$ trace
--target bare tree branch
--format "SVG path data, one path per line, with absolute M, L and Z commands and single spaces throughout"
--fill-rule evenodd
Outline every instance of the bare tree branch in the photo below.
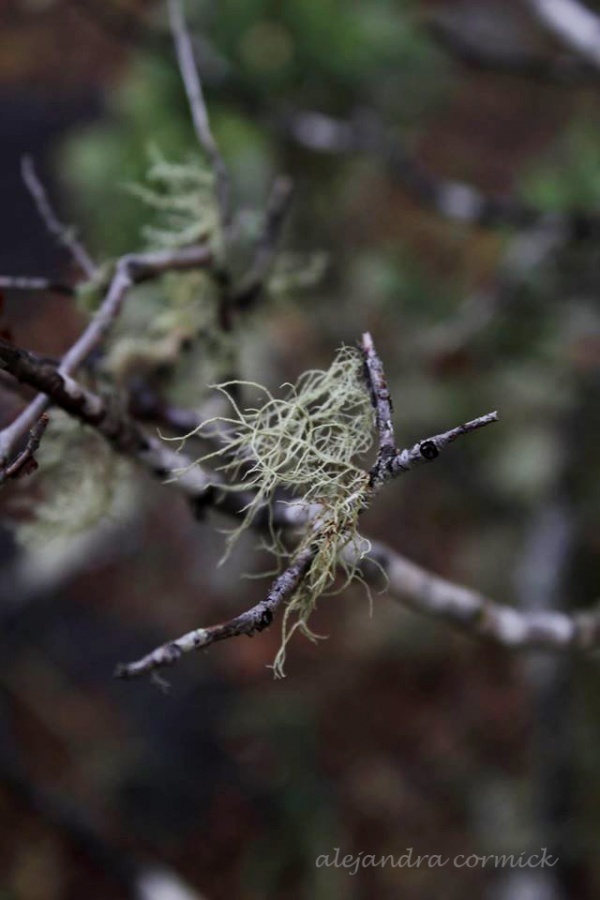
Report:
M 381 584 L 381 568 L 388 579 L 388 589 L 393 598 L 416 612 L 446 622 L 475 637 L 484 638 L 513 649 L 541 649 L 559 651 L 590 651 L 597 648 L 600 642 L 600 612 L 593 610 L 569 614 L 553 611 L 522 611 L 511 606 L 498 603 L 471 589 L 455 584 L 424 569 L 383 544 L 365 541 L 361 547 L 347 545 L 342 552 L 347 561 L 357 560 L 363 575 L 369 582 Z
M 49 279 L 42 277 L 18 276 L 0 276 L 0 289 L 26 291 L 44 291 L 62 294 L 66 296 L 75 296 L 75 291 L 71 286 L 57 282 L 50 281 Z
M 475 17 L 476 24 L 473 28 L 470 16 L 461 13 L 461 8 L 440 7 L 426 23 L 427 30 L 442 48 L 467 66 L 484 71 L 506 73 L 547 83 L 565 85 L 593 84 L 597 80 L 598 74 L 594 67 L 576 56 L 563 54 L 559 56 L 543 52 L 520 39 L 517 23 L 511 29 L 512 43 L 503 35 L 503 39 L 498 41 L 498 29 L 492 13 L 485 32 L 476 27 L 479 23 L 479 17 Z
M 290 205 L 293 188 L 292 180 L 284 176 L 280 176 L 275 181 L 266 208 L 262 232 L 258 240 L 253 264 L 239 288 L 233 292 L 232 305 L 235 309 L 245 310 L 253 306 L 260 298 L 264 290 L 266 281 L 276 256 L 283 227 Z
M 186 25 L 180 0 L 168 0 L 169 19 L 181 75 L 184 85 L 197 138 L 208 159 L 215 174 L 217 195 L 224 227 L 228 228 L 231 217 L 231 190 L 229 174 L 211 130 L 208 113 L 188 31 Z
M 595 67 L 600 69 L 600 17 L 576 0 L 528 0 L 528 5 L 542 25 L 562 41 L 566 46 Z
M 389 172 L 415 200 L 444 218 L 466 225 L 490 229 L 505 226 L 519 229 L 537 227 L 552 228 L 561 234 L 563 241 L 586 238 L 600 230 L 600 216 L 593 210 L 574 210 L 563 213 L 551 213 L 540 210 L 512 196 L 486 194 L 466 182 L 442 178 L 431 172 L 409 153 L 400 138 L 386 128 L 376 115 L 360 110 L 350 119 L 342 120 L 315 111 L 299 110 L 288 115 L 282 126 L 289 137 L 299 144 L 317 152 L 332 154 L 366 154 L 379 156 Z
M 90 279 L 96 273 L 96 265 L 84 247 L 76 238 L 72 230 L 60 222 L 51 204 L 44 186 L 38 176 L 32 158 L 26 155 L 22 160 L 22 173 L 23 179 L 49 232 L 53 235 L 60 244 L 65 247 L 84 274 Z

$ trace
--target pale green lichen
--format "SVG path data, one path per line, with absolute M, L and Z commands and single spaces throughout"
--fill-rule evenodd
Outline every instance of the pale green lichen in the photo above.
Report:
M 138 287 L 125 307 L 115 327 L 102 364 L 102 369 L 120 384 L 126 384 L 131 377 L 144 378 L 159 370 L 166 374 L 162 379 L 166 398 L 175 403 L 193 405 L 198 402 L 197 384 L 209 384 L 226 377 L 231 373 L 235 354 L 235 343 L 230 335 L 221 329 L 219 321 L 219 299 L 215 285 L 207 272 L 167 273 L 160 281 Z M 192 352 L 183 352 L 187 346 Z
M 328 263 L 328 256 L 325 252 L 302 253 L 280 252 L 277 256 L 271 273 L 267 282 L 267 290 L 272 297 L 289 296 L 300 290 L 308 290 L 313 288 L 321 282 L 325 274 Z
M 212 459 L 236 490 L 251 491 L 253 498 L 246 509 L 245 519 L 233 538 L 250 525 L 257 513 L 273 500 L 276 489 L 285 489 L 290 500 L 277 502 L 300 502 L 316 514 L 292 554 L 288 553 L 274 533 L 269 548 L 288 561 L 309 545 L 315 548 L 314 560 L 300 587 L 289 601 L 284 614 L 282 644 L 274 663 L 275 674 L 282 675 L 287 641 L 297 629 L 310 638 L 315 637 L 307 624 L 319 595 L 331 591 L 335 581 L 341 546 L 354 542 L 364 556 L 364 545 L 357 536 L 358 517 L 367 504 L 370 493 L 368 474 L 360 464 L 360 459 L 369 449 L 373 440 L 373 410 L 363 374 L 363 359 L 356 349 L 345 347 L 338 352 L 328 371 L 312 370 L 303 374 L 294 385 L 286 385 L 287 391 L 283 398 L 276 398 L 264 387 L 252 383 L 240 382 L 218 386 L 229 397 L 234 413 L 230 418 L 212 419 L 193 433 L 201 436 L 217 423 L 225 432 L 223 446 L 199 460 L 204 464 Z M 258 392 L 259 405 L 242 410 L 230 394 L 233 385 L 238 389 Z M 346 567 L 344 586 L 357 575 L 356 564 Z
M 129 185 L 127 189 L 155 213 L 155 223 L 144 227 L 143 236 L 151 249 L 175 249 L 203 242 L 210 241 L 216 253 L 220 250 L 220 231 L 218 206 L 215 193 L 213 173 L 199 160 L 191 159 L 186 162 L 174 162 L 166 160 L 155 148 L 149 151 L 150 161 L 146 176 L 146 183 Z
M 116 521 L 124 517 L 135 502 L 133 481 L 131 477 L 131 463 L 116 454 L 102 438 L 64 413 L 55 410 L 38 454 L 40 469 L 36 479 L 39 484 L 39 492 L 31 505 L 32 517 L 18 528 L 17 535 L 20 542 L 29 549 L 52 549 L 58 553 L 67 547 L 73 538 L 92 531 L 107 518 Z
M 225 379 L 233 370 L 236 349 L 230 334 L 224 331 L 219 320 L 221 302 L 220 287 L 211 271 L 168 272 L 161 278 L 133 289 L 110 336 L 101 364 L 102 370 L 120 385 L 127 385 L 132 377 L 138 382 L 159 372 L 165 399 L 177 403 L 198 402 L 189 386 Z M 217 259 L 222 251 L 220 222 L 212 174 L 201 161 L 194 159 L 183 162 L 170 162 L 155 149 L 150 151 L 145 183 L 128 186 L 128 190 L 141 200 L 154 215 L 154 222 L 142 231 L 151 250 L 171 250 L 199 243 L 209 243 Z M 78 291 L 82 304 L 92 310 L 104 293 L 115 263 L 106 266 Z M 182 352 L 193 345 L 194 352 Z

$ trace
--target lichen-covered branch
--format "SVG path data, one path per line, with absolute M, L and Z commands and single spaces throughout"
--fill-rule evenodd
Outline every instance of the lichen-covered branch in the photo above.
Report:
M 201 238 L 179 237 L 179 249 L 127 255 L 117 260 L 103 283 L 103 298 L 93 318 L 57 366 L 0 339 L 0 367 L 41 393 L 0 436 L 0 481 L 28 471 L 45 426 L 44 410 L 52 403 L 95 430 L 118 452 L 135 460 L 156 478 L 167 479 L 187 496 L 197 513 L 213 507 L 272 537 L 273 548 L 289 562 L 259 603 L 225 622 L 196 629 L 153 650 L 143 658 L 117 667 L 116 677 L 133 678 L 175 663 L 182 655 L 232 637 L 253 634 L 270 626 L 275 613 L 284 606 L 283 645 L 296 626 L 310 635 L 307 623 L 317 598 L 330 589 L 341 566 L 349 581 L 357 572 L 374 581 L 384 570 L 392 595 L 411 608 L 507 646 L 588 649 L 600 642 L 600 618 L 593 613 L 521 612 L 429 573 L 383 546 L 370 544 L 357 532 L 361 514 L 390 480 L 438 457 L 453 441 L 498 421 L 494 411 L 400 450 L 396 442 L 391 399 L 384 368 L 369 332 L 363 335 L 360 350 L 345 347 L 328 372 L 307 371 L 282 401 L 266 391 L 263 405 L 243 411 L 237 395 L 239 380 L 220 387 L 229 392 L 234 411 L 228 419 L 218 416 L 196 429 L 200 437 L 214 439 L 220 426 L 223 440 L 197 463 L 146 432 L 136 417 L 136 402 L 141 405 L 140 418 L 160 417 L 174 428 L 189 420 L 190 413 L 164 402 L 155 385 L 140 378 L 140 390 L 127 410 L 112 396 L 102 396 L 74 379 L 79 369 L 104 343 L 132 287 L 167 272 L 202 268 L 210 270 L 212 285 L 221 304 L 221 328 L 231 331 L 234 312 L 251 308 L 266 290 L 291 196 L 291 182 L 286 177 L 276 180 L 248 273 L 234 286 L 230 258 L 232 206 L 230 176 L 214 137 L 180 0 L 168 0 L 169 18 L 179 66 L 198 142 L 213 172 L 202 177 L 217 193 L 224 254 L 208 246 L 208 236 L 214 233 L 214 216 Z M 316 113 L 296 112 L 289 117 L 288 130 L 300 143 L 330 152 L 367 152 L 377 154 L 417 198 L 452 220 L 480 225 L 508 223 L 520 229 L 541 223 L 546 248 L 570 236 L 563 217 L 539 212 L 510 198 L 487 197 L 467 184 L 436 178 L 419 166 L 403 145 L 372 116 L 362 114 L 345 123 Z M 96 287 L 103 277 L 88 254 L 57 218 L 30 161 L 24 161 L 23 174 L 45 223 Z M 0 287 L 58 289 L 44 279 L 3 278 Z M 531 0 L 530 6 L 548 11 L 580 7 L 574 0 Z M 375 430 L 378 457 L 368 473 L 361 461 L 372 446 Z M 467 325 L 484 321 L 489 304 L 482 304 Z M 582 225 L 589 229 L 600 225 L 599 215 L 591 212 Z M 290 613 L 297 618 L 292 628 L 286 627 Z M 282 542 L 275 531 L 285 531 Z
M 117 452 L 133 458 L 154 476 L 163 479 L 171 477 L 177 472 L 178 477 L 173 483 L 197 505 L 206 502 L 214 489 L 222 480 L 217 473 L 209 473 L 183 454 L 173 451 L 157 438 L 147 434 L 137 422 L 129 416 L 118 401 L 113 398 L 104 398 L 80 385 L 77 381 L 47 363 L 41 362 L 30 353 L 0 339 L 0 366 L 8 371 L 18 380 L 43 392 L 50 402 L 97 431 Z M 33 429 L 37 437 L 36 450 L 41 436 L 39 429 Z M 4 471 L 9 474 L 16 466 L 16 461 Z M 29 445 L 31 454 L 31 438 Z
M 292 596 L 306 575 L 313 561 L 317 551 L 315 546 L 310 546 L 300 553 L 286 569 L 275 580 L 265 598 L 253 607 L 237 616 L 220 624 L 194 630 L 173 641 L 166 643 L 138 661 L 119 665 L 115 672 L 115 677 L 129 679 L 175 663 L 185 653 L 205 648 L 218 641 L 242 635 L 250 635 L 263 630 L 271 624 L 275 611 Z
M 317 599 L 334 581 L 340 546 L 355 545 L 359 539 L 356 530 L 359 517 L 386 481 L 434 457 L 454 439 L 496 420 L 494 413 L 423 441 L 410 450 L 398 451 L 395 447 L 390 399 L 383 367 L 369 333 L 361 340 L 367 382 L 362 381 L 360 356 L 347 348 L 341 351 L 328 372 L 308 372 L 290 392 L 289 400 L 268 399 L 264 408 L 244 414 L 235 406 L 239 419 L 230 438 L 221 452 L 230 460 L 220 469 L 233 479 L 239 478 L 241 462 L 248 463 L 244 454 L 250 446 L 254 450 L 247 486 L 256 495 L 243 503 L 236 491 L 221 491 L 213 500 L 224 512 L 243 517 L 244 523 L 269 533 L 274 527 L 293 526 L 298 539 L 289 568 L 275 583 L 267 598 L 271 613 L 286 600 L 282 647 L 273 667 L 281 673 L 286 641 L 297 626 L 309 634 L 307 621 Z M 266 601 L 218 628 L 201 628 L 168 643 L 132 666 L 119 668 L 118 675 L 136 675 L 176 661 L 183 652 L 208 646 L 215 641 L 256 630 L 256 620 Z M 369 405 L 374 407 L 379 443 L 378 460 L 369 476 L 351 463 L 355 454 L 369 446 Z M 345 569 L 348 581 L 359 568 L 358 559 Z M 289 615 L 298 616 L 295 625 L 288 627 Z M 299 496 L 298 503 L 289 503 L 289 497 Z M 283 496 L 277 499 L 277 491 L 283 489 Z

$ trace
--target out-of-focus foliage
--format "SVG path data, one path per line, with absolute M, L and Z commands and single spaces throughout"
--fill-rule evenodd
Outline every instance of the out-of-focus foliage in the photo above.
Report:
M 292 106 L 319 109 L 346 116 L 356 109 L 377 107 L 391 124 L 415 122 L 444 91 L 438 74 L 445 61 L 419 29 L 417 5 L 411 0 L 349 4 L 331 0 L 324 3 L 301 0 L 280 4 L 250 0 L 230 0 L 219 5 L 208 2 L 189 4 L 189 25 L 217 48 L 217 60 L 206 65 L 217 83 L 211 96 L 211 77 L 206 78 L 213 127 L 234 175 L 241 198 L 255 203 L 265 192 L 276 165 L 268 120 L 286 114 Z M 84 204 L 97 245 L 103 253 L 117 253 L 130 248 L 145 220 L 142 212 L 117 194 L 120 183 L 141 181 L 146 173 L 146 152 L 151 143 L 168 159 L 184 159 L 194 145 L 187 104 L 172 56 L 141 52 L 126 79 L 108 98 L 112 121 L 88 128 L 80 137 L 70 141 L 61 163 L 78 202 Z M 155 24 L 157 31 L 164 26 L 164 18 L 159 11 Z M 201 43 L 197 51 L 201 66 L 205 52 Z M 101 214 L 110 198 L 111 216 Z
M 600 205 L 600 124 L 592 108 L 581 115 L 575 116 L 570 126 L 537 164 L 531 167 L 529 177 L 524 179 L 524 195 L 541 208 L 551 211 L 566 211 L 574 209 L 594 209 Z
M 102 255 L 117 255 L 138 244 L 140 232 L 147 222 L 147 211 L 131 197 L 127 198 L 126 185 L 143 182 L 147 172 L 149 147 L 154 146 L 168 159 L 185 159 L 193 146 L 192 131 L 183 107 L 173 103 L 173 98 L 181 93 L 177 73 L 171 61 L 154 56 L 145 56 L 134 63 L 130 76 L 122 86 L 117 87 L 108 99 L 115 120 L 109 125 L 102 123 L 86 128 L 81 138 L 70 141 L 62 157 L 60 170 L 66 172 L 77 203 L 81 203 L 92 228 L 95 246 Z
M 419 30 L 417 4 L 410 0 L 393 3 L 383 0 L 367 3 L 348 4 L 340 0 L 295 0 L 281 4 L 263 0 L 227 0 L 216 8 L 208 2 L 190 9 L 193 23 L 213 39 L 235 72 L 238 80 L 261 93 L 267 91 L 274 101 L 281 97 L 287 104 L 292 96 L 302 103 L 325 104 L 332 111 L 360 98 L 362 103 L 371 103 L 376 92 L 378 105 L 384 100 L 397 109 L 410 106 L 410 85 L 418 82 L 422 87 L 418 103 L 423 102 L 433 61 L 440 61 L 430 43 L 423 40 Z

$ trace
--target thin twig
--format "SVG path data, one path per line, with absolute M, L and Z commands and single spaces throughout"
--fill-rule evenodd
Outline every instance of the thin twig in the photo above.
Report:
M 459 437 L 471 433 L 496 421 L 498 416 L 496 411 L 486 414 L 443 433 L 431 436 L 420 441 L 411 448 L 400 450 L 396 449 L 392 419 L 392 403 L 382 362 L 376 351 L 371 335 L 366 332 L 362 338 L 362 350 L 365 362 L 365 374 L 374 410 L 379 442 L 377 459 L 370 472 L 370 484 L 377 492 L 386 481 L 436 458 L 442 450 Z
M 389 464 L 389 472 L 391 477 L 395 477 L 400 474 L 437 458 L 440 452 L 459 437 L 466 435 L 498 421 L 497 411 L 493 411 L 442 433 L 427 438 L 417 443 L 411 448 L 399 451 Z
M 264 290 L 266 281 L 277 253 L 284 224 L 289 210 L 293 189 L 293 182 L 286 176 L 280 176 L 275 181 L 267 204 L 262 231 L 257 242 L 255 256 L 252 266 L 239 287 L 233 294 L 232 305 L 236 309 L 245 310 L 253 306 L 260 298 Z
M 181 75 L 184 85 L 197 138 L 208 159 L 215 174 L 217 195 L 224 227 L 228 229 L 231 217 L 230 179 L 227 169 L 211 130 L 209 118 L 201 83 L 195 61 L 189 33 L 185 21 L 180 0 L 168 0 L 169 20 Z
M 8 480 L 21 477 L 32 473 L 37 467 L 34 455 L 38 449 L 43 435 L 49 422 L 49 417 L 44 413 L 31 430 L 26 444 L 24 448 L 13 461 L 11 465 L 0 471 L 0 486 Z
M 366 377 L 374 410 L 379 443 L 377 460 L 371 472 L 371 482 L 374 483 L 383 473 L 390 461 L 397 454 L 392 417 L 392 402 L 388 387 L 383 365 L 375 349 L 371 335 L 367 332 L 362 337 L 362 350 L 364 357 Z
M 218 641 L 241 635 L 250 635 L 263 630 L 271 624 L 275 611 L 293 595 L 309 570 L 317 551 L 316 546 L 310 546 L 300 553 L 287 569 L 275 579 L 266 597 L 250 609 L 231 619 L 217 625 L 194 630 L 175 640 L 162 645 L 138 661 L 117 666 L 115 676 L 119 678 L 131 679 L 161 667 L 172 665 L 185 653 L 205 648 Z
M 22 177 L 48 230 L 62 246 L 66 248 L 85 275 L 90 278 L 96 273 L 96 265 L 84 247 L 76 238 L 72 230 L 63 224 L 58 218 L 49 199 L 45 188 L 36 172 L 33 160 L 28 156 L 24 156 L 21 165 Z
M 71 297 L 75 295 L 75 291 L 71 286 L 61 283 L 52 281 L 43 277 L 17 276 L 0 276 L 0 289 L 26 291 L 45 291 L 60 294 Z

